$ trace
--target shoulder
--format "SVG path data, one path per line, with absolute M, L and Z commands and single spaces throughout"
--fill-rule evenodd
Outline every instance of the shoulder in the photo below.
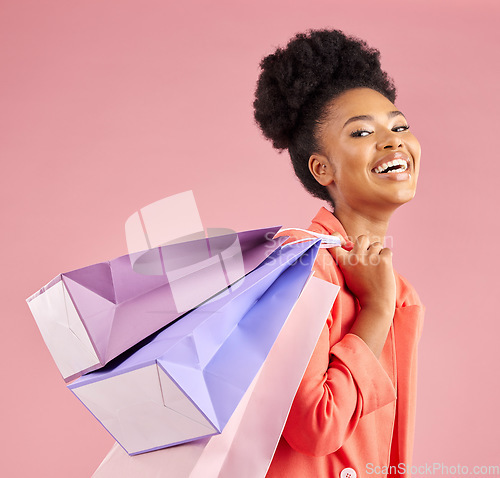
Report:
M 403 276 L 395 271 L 398 289 L 398 306 L 402 307 L 416 305 L 423 306 L 420 298 L 417 292 L 410 282 Z
M 411 314 L 408 316 L 409 320 L 413 316 L 417 340 L 419 340 L 422 335 L 425 311 L 425 307 L 422 303 L 415 289 L 408 280 L 399 274 L 395 273 L 397 280 L 398 295 L 397 297 L 396 312 Z

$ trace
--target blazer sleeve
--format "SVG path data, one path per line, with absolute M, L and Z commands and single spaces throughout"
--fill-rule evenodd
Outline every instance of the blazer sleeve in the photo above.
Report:
M 396 399 L 396 391 L 390 378 L 375 355 L 363 340 L 355 334 L 347 333 L 339 340 L 332 340 L 331 328 L 337 322 L 343 319 L 330 313 L 295 397 L 283 433 L 285 439 L 294 450 L 313 456 L 324 456 L 338 450 L 354 431 L 361 417 L 391 402 Z M 333 264 L 325 266 L 325 261 L 317 260 L 314 267 L 317 276 L 342 286 L 336 278 L 336 274 L 327 273 Z M 343 310 L 334 305 L 333 312 L 338 314 L 337 310 Z

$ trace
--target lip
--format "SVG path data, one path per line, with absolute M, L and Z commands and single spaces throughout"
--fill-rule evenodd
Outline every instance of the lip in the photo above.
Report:
M 389 174 L 393 175 L 400 174 L 404 173 L 375 173 L 373 170 L 384 163 L 398 159 L 406 161 L 407 165 L 407 170 L 404 172 L 406 173 L 410 172 L 411 163 L 410 159 L 408 155 L 402 152 L 393 152 L 384 156 L 377 161 L 371 168 L 371 172 L 380 176 L 384 176 Z

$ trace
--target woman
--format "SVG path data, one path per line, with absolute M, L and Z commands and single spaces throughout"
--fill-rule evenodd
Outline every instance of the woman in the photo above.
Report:
M 409 476 L 413 440 L 416 393 L 416 347 L 421 333 L 423 308 L 413 287 L 392 268 L 392 252 L 383 245 L 391 214 L 414 196 L 419 172 L 420 147 L 403 114 L 394 105 L 396 93 L 393 83 L 380 66 L 379 53 L 361 41 L 337 31 L 320 30 L 297 35 L 288 45 L 263 59 L 254 104 L 256 121 L 275 148 L 288 150 L 297 176 L 308 191 L 329 203 L 333 212 L 322 207 L 308 229 L 319 234 L 333 234 L 341 238 L 343 246 L 320 250 L 314 268 L 316 275 L 341 287 L 296 396 L 269 472 L 268 477 L 306 477 Z M 291 235 L 290 241 L 313 236 L 307 232 L 298 230 Z

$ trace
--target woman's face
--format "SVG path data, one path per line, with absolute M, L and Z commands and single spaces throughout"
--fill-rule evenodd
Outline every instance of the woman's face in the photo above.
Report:
M 333 100 L 328 109 L 327 121 L 319 127 L 318 136 L 322 150 L 320 154 L 311 155 L 309 166 L 316 179 L 328 189 L 337 209 L 344 207 L 361 211 L 380 210 L 392 210 L 412 199 L 415 195 L 420 161 L 420 144 L 408 128 L 407 120 L 391 101 L 378 92 L 368 88 L 356 88 L 345 92 Z

